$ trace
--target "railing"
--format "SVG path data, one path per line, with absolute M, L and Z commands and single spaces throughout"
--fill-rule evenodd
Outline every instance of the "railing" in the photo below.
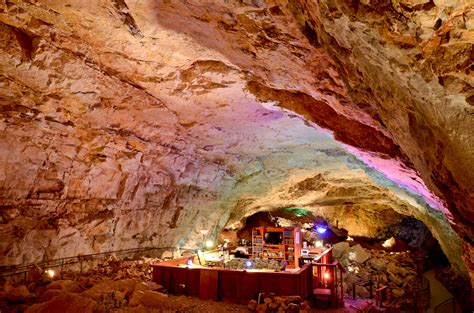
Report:
M 455 313 L 456 311 L 455 301 L 453 297 L 452 297 L 439 304 L 436 307 L 435 305 L 434 312 L 437 313 Z
M 6 277 L 19 276 L 23 275 L 23 279 L 26 280 L 27 274 L 33 266 L 38 266 L 44 269 L 60 268 L 62 273 L 65 266 L 79 263 L 80 271 L 82 273 L 84 263 L 90 262 L 114 255 L 119 258 L 129 255 L 142 255 L 146 253 L 163 251 L 168 250 L 174 250 L 174 247 L 147 247 L 143 248 L 134 248 L 90 254 L 67 257 L 46 261 L 8 266 L 0 266 L 0 277 Z
M 429 306 L 430 294 L 430 287 L 429 282 L 426 278 L 422 277 L 422 287 L 416 290 L 399 288 L 395 288 L 387 286 L 382 286 L 376 290 L 376 307 L 385 307 L 389 309 L 402 309 L 406 312 L 412 312 L 416 313 L 420 312 L 425 312 Z M 403 300 L 398 300 L 394 298 L 393 293 L 393 289 L 400 289 L 404 291 L 405 296 Z M 445 311 L 439 311 L 439 313 L 444 312 Z

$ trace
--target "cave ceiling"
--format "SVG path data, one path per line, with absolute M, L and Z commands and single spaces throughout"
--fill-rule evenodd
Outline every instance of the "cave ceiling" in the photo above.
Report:
M 453 264 L 460 272 L 472 267 L 473 207 L 474 124 L 472 59 L 473 55 L 474 12 L 467 1 L 351 1 L 217 1 L 103 1 L 9 1 L 0 2 L 0 197 L 0 264 L 15 264 L 82 253 L 116 250 L 141 246 L 194 247 L 201 229 L 211 229 L 214 236 L 221 230 L 241 227 L 247 217 L 259 211 L 270 211 L 290 207 L 304 207 L 339 224 L 355 235 L 369 236 L 402 214 L 425 222 Z

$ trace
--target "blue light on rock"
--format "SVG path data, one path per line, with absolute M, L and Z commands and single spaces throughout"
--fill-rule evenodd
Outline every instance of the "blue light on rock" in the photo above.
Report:
M 247 260 L 246 263 L 246 268 L 252 268 L 253 266 L 253 262 L 251 260 Z
M 323 234 L 327 231 L 327 227 L 323 226 L 316 226 L 316 229 L 318 233 Z
M 193 264 L 193 259 L 188 259 L 186 263 L 189 267 L 190 266 Z

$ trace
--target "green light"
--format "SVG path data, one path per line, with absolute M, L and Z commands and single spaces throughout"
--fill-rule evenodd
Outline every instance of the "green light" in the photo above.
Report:
M 287 213 L 295 215 L 297 217 L 307 216 L 309 211 L 303 208 L 286 208 L 288 209 L 284 209 Z

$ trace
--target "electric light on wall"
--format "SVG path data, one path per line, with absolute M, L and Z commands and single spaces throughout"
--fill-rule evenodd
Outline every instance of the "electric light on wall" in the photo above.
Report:
M 55 271 L 53 270 L 46 270 L 45 272 L 48 277 L 52 279 L 54 277 L 55 273 Z
M 385 248 L 390 248 L 394 246 L 395 244 L 396 243 L 394 238 L 392 237 L 388 239 L 384 241 L 385 242 L 381 245 Z
M 214 246 L 214 242 L 211 240 L 207 240 L 205 243 L 206 248 L 210 249 L 211 248 Z

